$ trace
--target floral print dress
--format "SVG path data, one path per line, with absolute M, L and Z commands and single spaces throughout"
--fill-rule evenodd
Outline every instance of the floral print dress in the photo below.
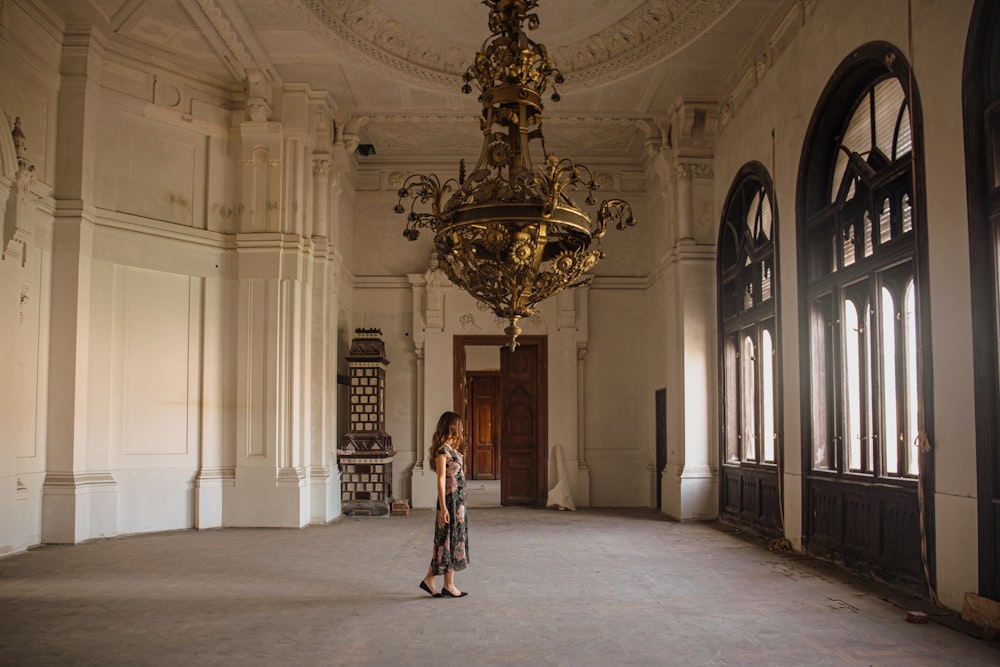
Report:
M 434 549 L 431 565 L 433 575 L 442 575 L 449 571 L 465 569 L 470 560 L 469 555 L 466 514 L 466 485 L 463 456 L 447 442 L 438 447 L 435 457 L 443 454 L 447 457 L 445 491 L 445 502 L 449 515 L 449 523 L 442 525 L 435 522 Z M 440 498 L 437 509 L 440 510 Z

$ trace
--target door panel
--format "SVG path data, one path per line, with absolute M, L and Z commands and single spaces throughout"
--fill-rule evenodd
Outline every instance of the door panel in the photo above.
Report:
M 475 373 L 468 373 L 470 390 L 469 409 L 469 427 L 471 443 L 471 478 L 477 480 L 493 480 L 499 478 L 499 394 L 500 374 L 495 372 L 487 372 Z
M 547 448 L 545 439 L 544 386 L 544 339 L 525 341 L 513 352 L 505 347 L 501 352 L 502 431 L 503 451 L 501 458 L 501 502 L 505 505 L 522 505 L 537 506 L 544 502 L 542 495 L 546 489 Z

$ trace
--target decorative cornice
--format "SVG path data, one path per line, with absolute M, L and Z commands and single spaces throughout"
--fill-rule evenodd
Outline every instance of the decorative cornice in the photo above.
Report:
M 679 3 L 668 0 L 645 0 L 639 7 L 616 23 L 585 39 L 563 45 L 548 45 L 555 61 L 566 78 L 564 88 L 595 86 L 654 65 L 681 49 L 713 25 L 736 4 L 736 0 L 704 0 L 692 3 Z M 384 15 L 371 0 L 277 0 L 280 4 L 297 16 L 304 26 L 322 38 L 331 39 L 352 49 L 383 70 L 404 75 L 421 82 L 454 89 L 461 85 L 461 78 L 474 54 L 466 48 L 455 45 L 440 45 L 425 36 L 410 30 Z
M 740 110 L 742 104 L 761 83 L 790 42 L 813 15 L 818 0 L 798 0 L 788 8 L 787 13 L 779 20 L 765 46 L 750 57 L 743 70 L 743 74 L 736 80 L 729 94 L 719 107 L 719 130 L 724 129 Z
M 257 69 L 254 63 L 254 59 L 248 51 L 240 36 L 222 10 L 214 0 L 196 0 L 200 8 L 235 59 L 245 69 Z

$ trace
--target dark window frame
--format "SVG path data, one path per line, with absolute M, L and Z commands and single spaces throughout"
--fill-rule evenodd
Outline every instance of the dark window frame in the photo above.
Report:
M 1000 264 L 1000 36 L 1000 9 L 994 1 L 978 0 L 973 8 L 967 37 L 963 71 L 963 103 L 972 304 L 972 339 L 977 471 L 979 594 L 1000 601 L 1000 503 L 1000 415 L 996 408 L 1000 401 L 1000 353 L 997 342 L 1000 338 L 1000 295 L 998 291 Z
M 870 474 L 855 474 L 844 470 L 845 445 L 832 437 L 841 433 L 842 387 L 831 359 L 841 359 L 841 332 L 824 333 L 824 324 L 838 324 L 842 287 L 902 262 L 912 261 L 918 353 L 916 380 L 923 431 L 932 443 L 934 434 L 929 294 L 923 136 L 920 97 L 905 55 L 888 42 L 871 42 L 852 52 L 834 72 L 820 97 L 806 133 L 799 165 L 796 197 L 800 366 L 804 543 L 808 551 L 836 560 L 915 590 L 934 582 L 934 479 L 933 456 L 920 450 L 920 479 Z M 909 109 L 911 153 L 909 163 L 870 164 L 878 174 L 869 185 L 874 189 L 909 181 L 909 211 L 912 243 L 891 241 L 877 259 L 833 271 L 834 263 L 824 271 L 814 271 L 817 259 L 816 245 L 810 242 L 810 231 L 844 213 L 830 197 L 840 138 L 867 91 L 891 76 L 900 83 Z M 904 562 L 873 537 L 887 529 L 888 516 L 905 516 L 908 520 L 904 547 L 909 553 Z M 814 442 L 826 442 L 833 451 L 831 470 L 814 469 Z M 932 580 L 927 582 L 919 551 L 921 526 L 926 545 L 926 567 Z M 878 230 L 878 209 L 872 207 L 872 226 Z M 814 346 L 824 355 L 818 362 L 812 355 Z M 925 490 L 922 506 L 918 499 L 918 484 Z M 903 195 L 890 187 L 896 198 Z M 877 298 L 882 292 L 870 289 Z
M 779 290 L 777 237 L 778 217 L 772 181 L 767 169 L 760 162 L 751 162 L 744 166 L 737 175 L 726 198 L 717 247 L 717 270 L 720 387 L 720 460 L 723 465 L 753 466 L 776 469 L 780 460 L 781 433 L 780 356 L 778 317 Z M 743 340 L 751 336 L 757 357 L 755 367 L 754 415 L 756 439 L 753 459 L 746 456 L 746 445 L 742 435 L 743 399 Z M 764 415 L 762 403 L 763 365 L 768 361 L 762 358 L 764 331 L 770 332 L 772 351 L 771 365 L 774 441 L 774 460 L 766 460 L 762 428 Z M 767 198 L 770 210 L 770 233 L 767 240 L 750 238 L 754 232 L 745 225 L 750 206 L 756 203 L 758 219 L 762 201 L 754 197 Z M 764 271 L 769 271 L 769 297 L 764 298 Z M 745 284 L 751 287 L 752 304 L 746 304 Z M 736 458 L 728 456 L 733 444 L 736 444 Z

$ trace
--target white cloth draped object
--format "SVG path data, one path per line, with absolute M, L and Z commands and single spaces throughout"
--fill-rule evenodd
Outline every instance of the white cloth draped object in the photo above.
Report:
M 554 508 L 562 510 L 575 510 L 576 508 L 572 495 L 568 481 L 565 474 L 563 460 L 560 445 L 556 444 L 552 446 L 551 455 L 555 459 L 556 483 L 549 491 L 546 506 L 548 508 Z

